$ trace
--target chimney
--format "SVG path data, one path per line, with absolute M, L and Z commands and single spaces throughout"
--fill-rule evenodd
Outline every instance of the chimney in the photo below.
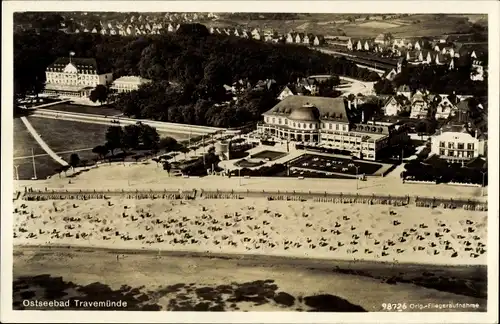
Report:
M 477 140 L 478 136 L 478 131 L 476 127 L 475 132 L 475 137 Z
M 357 109 L 357 99 L 356 98 L 353 100 L 354 104 L 354 108 Z
M 365 123 L 365 114 L 363 109 L 362 111 L 361 118 L 361 122 L 364 123 Z
M 352 101 L 348 100 L 348 108 L 350 111 L 351 107 L 351 102 Z

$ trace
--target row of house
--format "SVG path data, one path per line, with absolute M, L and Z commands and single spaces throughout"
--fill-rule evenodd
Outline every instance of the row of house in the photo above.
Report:
M 66 28 L 66 32 L 71 33 L 90 33 L 106 35 L 135 36 L 133 35 L 149 35 L 160 34 L 166 32 L 175 32 L 180 26 L 180 24 L 171 24 L 163 25 L 160 23 L 156 24 L 150 24 L 148 23 L 139 25 L 127 24 L 129 25 L 118 24 L 114 25 L 110 23 L 105 24 L 101 23 L 100 25 L 90 26 L 81 26 L 74 29 L 70 28 Z
M 273 30 L 256 28 L 250 30 L 243 28 L 231 28 L 211 27 L 209 30 L 211 34 L 219 34 L 250 39 L 260 40 L 277 43 L 282 42 L 293 44 L 299 44 L 311 46 L 319 46 L 323 45 L 325 41 L 323 36 L 311 34 L 291 32 L 286 35 L 281 35 L 277 32 Z
M 427 118 L 430 111 L 435 111 L 435 119 L 447 119 L 450 117 L 468 109 L 468 99 L 472 96 L 468 95 L 460 95 L 434 94 L 424 91 L 419 90 L 413 93 L 411 91 L 408 86 L 400 86 L 394 96 L 389 97 L 383 107 L 384 116 L 395 116 L 404 112 L 409 113 L 409 118 Z

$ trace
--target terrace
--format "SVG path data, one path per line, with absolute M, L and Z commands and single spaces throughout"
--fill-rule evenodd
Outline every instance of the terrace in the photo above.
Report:
M 379 174 L 382 169 L 385 169 L 383 164 L 365 162 L 355 161 L 354 160 L 331 156 L 311 154 L 304 154 L 299 157 L 289 162 L 290 168 L 305 171 L 314 171 L 323 173 L 327 175 L 335 175 L 356 176 L 356 174 L 373 175 Z

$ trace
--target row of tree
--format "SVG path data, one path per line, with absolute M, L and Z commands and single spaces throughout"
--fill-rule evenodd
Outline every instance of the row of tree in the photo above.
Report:
M 402 172 L 401 177 L 404 179 L 409 179 L 423 181 L 430 181 L 438 183 L 446 183 L 450 182 L 463 183 L 481 184 L 487 185 L 487 170 L 483 169 L 463 167 L 461 164 L 444 162 L 431 165 L 430 164 L 426 164 L 420 161 L 416 161 L 405 164 L 405 171 Z
M 120 148 L 122 152 L 126 152 L 129 150 L 143 149 L 155 151 L 159 151 L 160 138 L 156 129 L 146 124 L 139 123 L 134 125 L 128 125 L 124 127 L 118 126 L 110 126 L 105 135 L 105 139 L 106 141 L 104 145 L 99 145 L 93 148 L 92 152 L 96 154 L 101 158 L 104 158 L 109 152 L 114 157 L 115 151 Z

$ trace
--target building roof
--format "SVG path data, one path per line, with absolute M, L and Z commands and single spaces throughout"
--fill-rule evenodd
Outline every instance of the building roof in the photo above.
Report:
M 306 104 L 305 106 L 299 107 L 294 108 L 291 113 L 288 117 L 290 119 L 300 121 L 318 121 L 319 119 L 319 110 L 315 107 L 311 105 Z
M 346 103 L 343 98 L 318 97 L 314 96 L 289 96 L 263 114 L 266 115 L 290 115 L 296 108 L 300 108 L 306 105 L 309 105 L 317 108 L 318 114 L 318 118 L 335 120 L 341 122 L 349 122 L 348 112 L 346 108 Z M 304 113 L 301 108 L 299 110 L 300 114 Z
M 407 85 L 402 85 L 397 88 L 397 92 L 411 92 L 411 90 L 409 86 Z
M 63 71 L 66 66 L 71 62 L 76 68 L 79 73 L 85 72 L 92 73 L 96 73 L 100 74 L 104 72 L 100 70 L 100 69 L 95 58 L 74 58 L 64 57 L 60 57 L 46 68 L 48 71 L 52 71 L 59 72 Z

